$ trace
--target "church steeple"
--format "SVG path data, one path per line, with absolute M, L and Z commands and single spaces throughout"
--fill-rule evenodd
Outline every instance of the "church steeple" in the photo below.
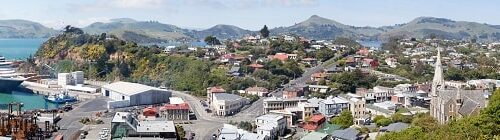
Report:
M 440 47 L 437 47 L 437 56 L 435 64 L 435 69 L 433 81 L 432 86 L 432 96 L 437 96 L 437 92 L 436 94 L 437 89 L 441 87 L 445 84 L 443 76 L 443 70 L 442 66 L 441 61 Z

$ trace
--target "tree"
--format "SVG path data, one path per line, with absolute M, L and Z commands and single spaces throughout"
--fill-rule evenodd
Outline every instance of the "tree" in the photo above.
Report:
M 269 31 L 267 26 L 265 24 L 264 26 L 260 31 L 261 36 L 264 38 L 268 38 L 270 33 L 270 31 Z
M 351 126 L 352 124 L 353 126 L 353 118 L 352 113 L 348 110 L 343 110 L 340 115 L 340 116 L 332 118 L 330 121 L 330 123 L 338 125 L 342 126 L 340 127 L 342 128 L 347 128 Z
M 330 49 L 326 48 L 322 48 L 321 50 L 317 51 L 316 52 L 316 58 L 320 61 L 325 61 L 335 56 L 335 52 Z
M 381 119 L 375 122 L 377 126 L 386 126 L 392 123 L 392 121 L 391 120 L 387 118 L 382 118 L 384 119 Z
M 185 132 L 184 128 L 180 125 L 177 125 L 175 126 L 178 138 L 179 139 L 183 139 L 185 136 Z
M 219 45 L 222 43 L 214 36 L 208 36 L 206 37 L 205 37 L 204 41 L 209 45 Z
M 71 25 L 67 25 L 64 29 L 64 31 L 62 32 L 67 33 L 72 33 L 80 35 L 80 34 L 84 34 L 83 30 L 79 29 L 81 28 L 72 27 Z

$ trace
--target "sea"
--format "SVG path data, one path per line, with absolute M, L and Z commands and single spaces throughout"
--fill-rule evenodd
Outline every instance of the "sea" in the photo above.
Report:
M 35 53 L 42 43 L 48 39 L 0 39 L 0 55 L 5 57 L 9 60 L 24 60 Z M 45 101 L 42 95 L 40 95 L 28 92 L 18 91 L 13 91 L 10 93 L 4 93 L 0 92 L 0 109 L 6 109 L 4 104 L 15 102 L 19 102 L 24 104 L 22 110 L 44 109 L 51 109 L 59 107 L 55 104 L 49 103 Z

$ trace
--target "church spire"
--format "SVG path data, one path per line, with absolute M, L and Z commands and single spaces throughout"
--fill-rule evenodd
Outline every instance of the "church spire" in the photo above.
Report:
M 437 88 L 441 87 L 439 86 L 444 86 L 444 85 L 443 70 L 441 62 L 441 58 L 440 47 L 437 47 L 437 56 L 435 64 L 435 69 L 433 81 L 432 86 L 432 94 L 433 96 L 437 96 L 436 93 Z

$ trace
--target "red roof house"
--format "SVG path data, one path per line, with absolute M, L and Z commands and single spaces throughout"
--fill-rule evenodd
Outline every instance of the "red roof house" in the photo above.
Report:
M 309 131 L 315 131 L 319 128 L 321 128 L 326 121 L 326 120 L 325 116 L 324 116 L 320 114 L 316 115 L 314 115 L 308 120 L 307 120 L 303 126 L 303 128 Z

